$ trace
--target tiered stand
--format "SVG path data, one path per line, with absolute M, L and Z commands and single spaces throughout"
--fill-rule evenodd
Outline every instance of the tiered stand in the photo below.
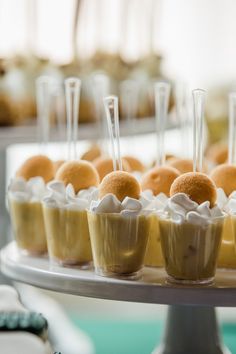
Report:
M 167 318 L 166 329 L 162 345 L 155 350 L 152 354 L 229 354 L 228 349 L 222 346 L 215 314 L 214 306 L 236 306 L 236 271 L 217 270 L 215 284 L 208 286 L 176 286 L 166 283 L 164 269 L 144 268 L 142 278 L 137 281 L 128 281 L 96 276 L 92 270 L 82 270 L 74 268 L 68 268 L 51 265 L 47 258 L 25 256 L 19 253 L 13 241 L 1 251 L 1 269 L 4 274 L 12 279 L 39 287 L 55 291 L 88 297 L 124 301 L 161 304 L 169 305 Z

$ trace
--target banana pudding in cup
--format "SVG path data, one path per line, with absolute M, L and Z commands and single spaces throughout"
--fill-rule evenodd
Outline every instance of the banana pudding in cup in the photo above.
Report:
M 149 233 L 150 224 L 148 219 L 151 211 L 147 209 L 147 202 L 144 198 L 140 197 L 141 191 L 140 186 L 136 178 L 127 172 L 121 171 L 116 171 L 107 175 L 103 180 L 99 187 L 99 199 L 91 203 L 88 213 L 88 219 L 94 265 L 96 274 L 103 276 L 113 277 L 127 279 L 135 279 L 140 276 L 143 265 Z
M 12 179 L 8 188 L 7 198 L 14 235 L 18 248 L 29 254 L 38 255 L 47 253 L 47 246 L 42 207 L 41 202 L 46 193 L 45 183 L 46 183 L 53 179 L 53 163 L 48 157 L 41 155 L 37 155 L 26 160 L 16 173 L 16 177 Z
M 229 164 L 222 164 L 213 169 L 210 176 L 213 180 L 218 188 L 217 191 L 217 203 L 222 210 L 226 213 L 226 217 L 223 231 L 222 242 L 218 262 L 218 267 L 230 269 L 236 269 L 236 250 L 235 245 L 236 235 L 235 237 L 236 223 L 236 166 Z
M 150 200 L 153 209 L 160 212 L 165 206 L 170 192 L 170 188 L 174 180 L 180 175 L 179 171 L 174 168 L 167 166 L 161 166 L 159 167 L 155 167 L 150 170 L 142 177 L 141 181 L 141 185 L 143 192 L 144 197 Z M 150 226 L 150 235 L 148 241 L 147 248 L 145 256 L 144 265 L 152 267 L 164 267 L 164 262 L 161 247 L 160 236 L 159 221 L 158 212 L 151 214 L 149 218 Z
M 97 198 L 97 186 L 99 182 L 98 174 L 92 164 L 86 161 L 70 161 L 63 164 L 58 170 L 54 181 L 48 184 L 49 195 L 43 199 L 43 211 L 45 223 L 49 257 L 52 262 L 65 266 L 77 266 L 86 268 L 90 266 L 92 259 L 90 239 L 86 209 L 89 208 L 91 200 Z
M 216 188 L 213 182 L 209 177 L 202 173 L 192 172 L 183 174 L 175 180 L 171 187 L 170 194 L 170 198 L 164 212 L 161 213 L 159 223 L 162 249 L 165 263 L 165 268 L 168 275 L 168 281 L 181 284 L 209 284 L 213 282 L 215 274 L 217 261 L 219 253 L 225 216 L 221 210 L 216 204 Z
M 217 197 L 217 202 L 219 206 L 226 214 L 225 221 L 223 229 L 222 242 L 220 249 L 219 258 L 217 264 L 217 266 L 221 268 L 232 269 L 236 269 L 236 249 L 235 245 L 236 239 L 235 235 L 236 229 L 236 192 L 231 193 L 228 198 L 223 189 L 219 188 L 217 190 L 218 199 Z

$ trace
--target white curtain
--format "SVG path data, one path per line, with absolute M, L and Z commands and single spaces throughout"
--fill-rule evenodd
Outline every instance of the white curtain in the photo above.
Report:
M 85 57 L 95 52 L 96 49 L 105 50 L 109 52 L 119 52 L 129 59 L 136 59 L 148 54 L 151 50 L 163 54 L 165 72 L 175 78 L 187 81 L 191 87 L 202 86 L 207 87 L 213 84 L 229 83 L 236 80 L 236 46 L 233 41 L 236 36 L 236 0 L 230 0 L 106 0 L 82 0 L 80 22 L 78 28 L 77 47 L 79 54 Z M 0 0 L 0 57 L 28 51 L 32 51 L 41 56 L 45 56 L 59 63 L 65 63 L 70 61 L 72 56 L 72 43 L 73 13 L 75 6 L 75 0 Z

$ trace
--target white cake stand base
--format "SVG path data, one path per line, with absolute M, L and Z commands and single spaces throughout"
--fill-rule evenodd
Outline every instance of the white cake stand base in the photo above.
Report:
M 84 270 L 62 267 L 50 263 L 46 257 L 32 257 L 22 255 L 13 241 L 0 252 L 0 261 L 1 270 L 5 275 L 14 280 L 50 290 L 82 296 L 113 300 L 147 303 L 165 304 L 169 305 L 165 334 L 161 346 L 154 350 L 152 354 L 230 354 L 229 350 L 222 345 L 214 306 L 236 307 L 236 270 L 232 271 L 217 268 L 215 282 L 208 286 L 188 286 L 166 283 L 166 274 L 163 269 L 143 268 L 142 278 L 136 281 L 128 280 L 121 280 L 97 276 L 93 270 Z
M 230 354 L 230 351 L 222 345 L 217 323 L 215 307 L 193 306 L 169 306 L 168 311 L 165 332 L 162 345 L 155 350 L 154 350 L 152 354 Z

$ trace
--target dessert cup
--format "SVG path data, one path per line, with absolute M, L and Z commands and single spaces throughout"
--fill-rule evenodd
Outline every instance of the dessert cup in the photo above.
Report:
M 47 253 L 47 245 L 41 201 L 45 193 L 45 185 L 44 180 L 40 177 L 36 177 L 32 178 L 27 181 L 21 177 L 17 177 L 12 179 L 9 186 L 7 198 L 13 231 L 18 248 L 26 253 L 36 255 Z
M 9 204 L 9 208 L 14 235 L 17 245 L 19 248 L 27 253 L 35 255 L 47 253 L 47 245 L 46 238 L 43 215 L 42 206 L 40 202 L 26 201 L 19 201 L 13 198 L 9 197 L 8 200 Z
M 234 240 L 234 250 L 236 255 L 236 215 L 234 214 L 235 215 L 231 215 L 231 223 L 232 221 L 231 225 L 233 230 Z
M 48 246 L 48 251 L 50 259 L 53 262 L 65 266 L 78 266 L 84 268 L 86 268 L 90 266 L 92 259 L 89 231 L 88 229 L 87 212 L 84 210 L 76 210 L 58 207 L 49 207 L 44 203 L 43 210 Z
M 96 192 L 96 188 L 92 187 L 87 189 L 81 190 L 76 194 L 73 187 L 70 183 L 66 188 L 62 182 L 54 181 L 47 185 L 50 194 L 43 199 L 43 210 L 50 261 L 65 266 L 77 266 L 83 268 L 87 268 L 91 265 L 92 259 L 92 255 L 86 208 L 89 207 L 91 195 Z
M 171 219 L 160 219 L 160 236 L 166 271 L 168 275 L 168 280 L 173 283 L 186 284 L 209 284 L 213 282 L 215 274 L 218 255 L 221 243 L 224 219 L 224 215 L 210 220 L 208 224 L 195 224 L 185 220 L 186 221 L 180 223 L 176 222 Z
M 223 229 L 222 239 L 222 243 L 220 247 L 219 257 L 218 259 L 217 266 L 221 268 L 234 269 L 236 268 L 236 252 L 235 248 L 234 231 L 234 217 L 229 215 L 225 218 L 225 221 Z
M 164 262 L 162 253 L 160 236 L 159 217 L 155 214 L 153 214 L 149 216 L 150 230 L 150 234 L 148 239 L 146 252 L 144 260 L 144 264 L 145 266 L 156 267 L 162 267 L 164 266 Z
M 96 274 L 104 276 L 127 279 L 135 279 L 140 276 L 140 272 L 143 266 L 144 259 L 149 233 L 150 224 L 146 215 L 127 216 L 117 213 L 96 213 L 92 211 L 88 211 L 88 219 L 92 250 L 95 269 Z

